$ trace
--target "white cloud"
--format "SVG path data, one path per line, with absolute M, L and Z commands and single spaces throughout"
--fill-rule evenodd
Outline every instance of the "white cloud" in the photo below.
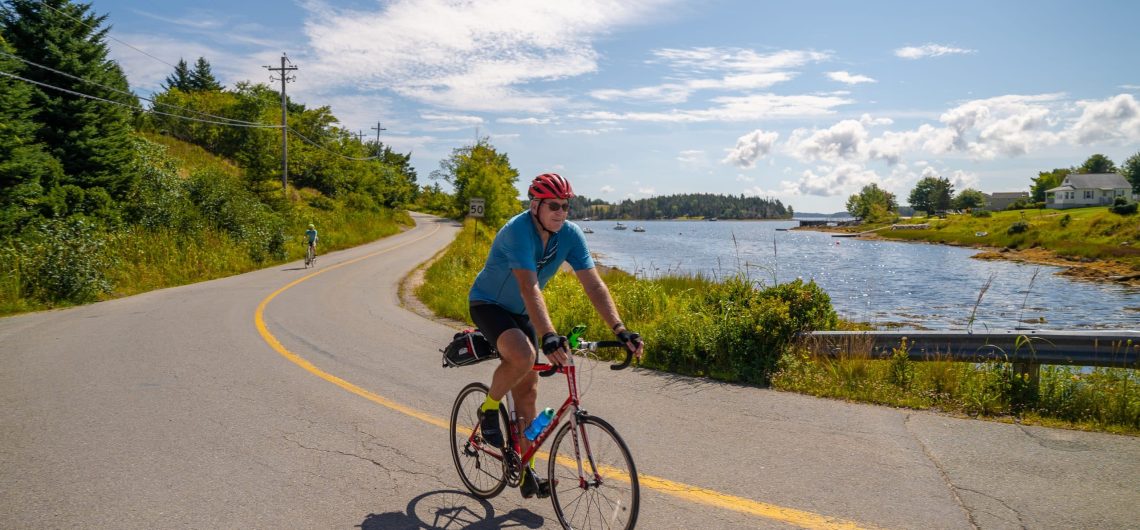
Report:
M 695 72 L 720 71 L 751 72 L 766 72 L 800 67 L 811 62 L 823 61 L 831 57 L 829 53 L 800 50 L 785 50 L 764 54 L 752 50 L 735 48 L 700 47 L 688 49 L 679 49 L 667 48 L 654 51 L 654 55 L 661 61 L 668 63 L 677 69 Z
M 602 193 L 605 194 L 609 194 L 615 191 L 615 187 L 608 185 L 604 185 L 598 190 Z
M 873 83 L 878 82 L 874 79 L 864 75 L 854 75 L 846 71 L 835 71 L 833 72 L 827 72 L 826 75 L 831 79 L 835 81 L 851 85 L 863 83 Z
M 651 196 L 656 194 L 655 188 L 649 187 L 642 187 L 638 189 L 638 193 L 645 196 Z
M 956 193 L 968 188 L 978 189 L 980 186 L 980 179 L 976 173 L 962 170 L 953 170 L 943 174 L 944 177 L 948 178 L 953 186 Z
M 677 123 L 718 121 L 725 122 L 753 121 L 762 119 L 819 117 L 835 113 L 835 107 L 852 103 L 852 100 L 836 96 L 798 95 L 787 96 L 771 94 L 754 94 L 745 96 L 733 97 L 726 96 L 711 99 L 715 106 L 704 109 L 690 110 L 675 109 L 664 112 L 627 112 L 597 111 L 580 113 L 571 117 L 580 119 L 597 120 L 656 122 L 673 122 Z
M 721 162 L 726 163 L 732 163 L 741 168 L 754 168 L 757 160 L 767 155 L 771 150 L 778 138 L 779 134 L 775 132 L 768 132 L 758 129 L 738 138 L 735 146 Z
M 690 49 L 664 49 L 653 51 L 656 58 L 649 63 L 665 63 L 673 69 L 672 77 L 682 79 L 657 85 L 624 89 L 600 89 L 589 92 L 592 97 L 604 101 L 633 100 L 675 104 L 687 101 L 692 94 L 699 90 L 745 91 L 769 88 L 778 83 L 790 81 L 797 73 L 789 70 L 808 63 L 825 60 L 830 57 L 827 53 L 801 50 L 787 50 L 765 54 L 746 49 L 702 47 Z
M 856 192 L 864 186 L 871 183 L 877 183 L 881 180 L 874 171 L 865 168 L 858 164 L 844 163 L 835 165 L 818 167 L 814 170 L 810 169 L 803 172 L 801 177 L 794 185 L 794 189 L 800 194 L 826 197 L 835 196 L 848 196 Z
M 1068 132 L 1068 136 L 1077 142 L 1085 145 L 1101 141 L 1140 142 L 1140 105 L 1131 94 L 1120 94 L 1104 100 L 1088 100 L 1078 101 L 1077 105 L 1081 110 L 1081 115 Z
M 1124 90 L 1140 90 L 1140 85 L 1124 84 L 1125 85 L 1121 85 L 1118 87 Z
M 924 58 L 955 54 L 969 54 L 976 53 L 976 50 L 967 49 L 935 44 L 927 44 L 919 47 L 910 46 L 901 48 L 895 50 L 895 55 L 901 58 L 908 59 L 920 59 Z
M 421 113 L 420 117 L 425 120 L 437 122 L 446 122 L 467 125 L 475 125 L 483 123 L 483 118 L 477 116 L 456 114 L 438 113 Z
M 615 127 L 609 127 L 607 128 L 596 128 L 588 129 L 584 128 L 580 129 L 561 129 L 554 132 L 565 134 L 585 135 L 594 136 L 603 134 L 623 131 L 625 128 Z
M 1051 111 L 1047 105 L 1060 99 L 1063 94 L 1044 94 L 1031 96 L 1009 95 L 967 102 L 944 113 L 939 119 L 954 131 L 953 149 L 968 152 L 976 158 L 991 159 L 998 155 L 1015 156 L 1027 153 L 1032 146 L 1046 146 L 1056 143 L 1057 135 L 1047 130 Z M 978 131 L 976 137 L 971 137 L 974 130 Z
M 868 133 L 861 121 L 853 120 L 843 120 L 827 129 L 810 131 L 803 129 L 795 129 L 786 144 L 787 152 L 801 161 L 821 160 L 835 162 L 842 160 L 861 160 L 866 159 Z
M 894 123 L 894 120 L 887 118 L 872 118 L 870 114 L 864 113 L 859 120 L 864 126 L 869 126 L 890 125 Z
M 703 162 L 705 158 L 705 152 L 702 150 L 683 150 L 677 155 L 677 160 L 683 163 L 692 164 Z
M 490 111 L 520 110 L 538 113 L 566 103 L 564 98 L 527 92 L 519 87 L 529 82 L 557 80 L 597 71 L 597 54 L 591 40 L 622 26 L 646 23 L 671 0 L 648 0 L 636 2 L 609 2 L 602 0 L 554 3 L 507 0 L 485 0 L 478 2 L 454 2 L 443 0 L 396 0 L 379 4 L 378 10 L 338 8 L 317 0 L 308 0 L 301 3 L 309 13 L 303 30 L 312 49 L 311 82 L 330 86 L 390 89 L 406 97 L 447 108 Z
M 753 182 L 757 179 L 755 177 L 749 176 L 742 174 L 738 174 L 735 180 L 739 182 Z
M 552 118 L 541 118 L 529 117 L 527 118 L 500 118 L 495 121 L 500 123 L 522 125 L 544 125 L 552 122 Z

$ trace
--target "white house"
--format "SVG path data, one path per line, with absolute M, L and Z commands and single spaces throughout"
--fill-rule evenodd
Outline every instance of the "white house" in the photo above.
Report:
M 1111 205 L 1116 197 L 1131 198 L 1131 184 L 1121 175 L 1114 173 L 1101 173 L 1099 174 L 1071 174 L 1067 175 L 1060 186 L 1046 190 L 1046 203 L 1048 208 L 1060 209 L 1104 205 Z

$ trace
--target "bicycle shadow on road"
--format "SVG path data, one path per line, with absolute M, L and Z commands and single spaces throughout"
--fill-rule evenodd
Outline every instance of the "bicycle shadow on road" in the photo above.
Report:
M 378 514 L 369 514 L 358 527 L 362 530 L 387 530 L 391 529 L 442 530 L 467 529 L 487 530 L 509 528 L 541 528 L 545 523 L 544 517 L 524 509 L 515 509 L 501 515 L 496 515 L 494 507 L 487 501 L 476 497 L 464 491 L 454 490 L 439 490 L 425 493 L 414 498 L 409 502 L 405 513 L 397 512 L 389 512 Z

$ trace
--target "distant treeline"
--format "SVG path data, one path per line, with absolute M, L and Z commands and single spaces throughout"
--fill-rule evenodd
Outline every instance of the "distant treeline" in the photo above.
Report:
M 602 200 L 579 196 L 571 200 L 571 217 L 576 218 L 590 217 L 596 219 L 665 219 L 688 218 L 755 219 L 780 219 L 791 218 L 794 213 L 792 207 L 784 205 L 777 199 L 755 197 L 699 193 L 701 194 L 682 194 L 647 198 L 635 200 L 627 199 L 615 204 L 608 203 Z

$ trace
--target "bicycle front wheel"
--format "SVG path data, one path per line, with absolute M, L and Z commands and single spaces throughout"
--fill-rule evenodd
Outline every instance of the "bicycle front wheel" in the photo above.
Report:
M 563 528 L 576 530 L 594 528 L 619 529 L 633 529 L 636 523 L 639 507 L 639 486 L 636 469 L 628 447 L 611 425 L 599 418 L 584 415 L 579 420 L 576 430 L 569 421 L 559 430 L 551 445 L 548 472 L 553 484 L 551 499 L 557 516 Z
M 499 494 L 506 487 L 507 477 L 507 469 L 500 450 L 486 444 L 479 431 L 479 411 L 489 391 L 488 387 L 481 383 L 471 383 L 461 390 L 454 403 L 450 420 L 450 442 L 454 464 L 462 481 L 471 493 L 480 498 L 490 498 Z

